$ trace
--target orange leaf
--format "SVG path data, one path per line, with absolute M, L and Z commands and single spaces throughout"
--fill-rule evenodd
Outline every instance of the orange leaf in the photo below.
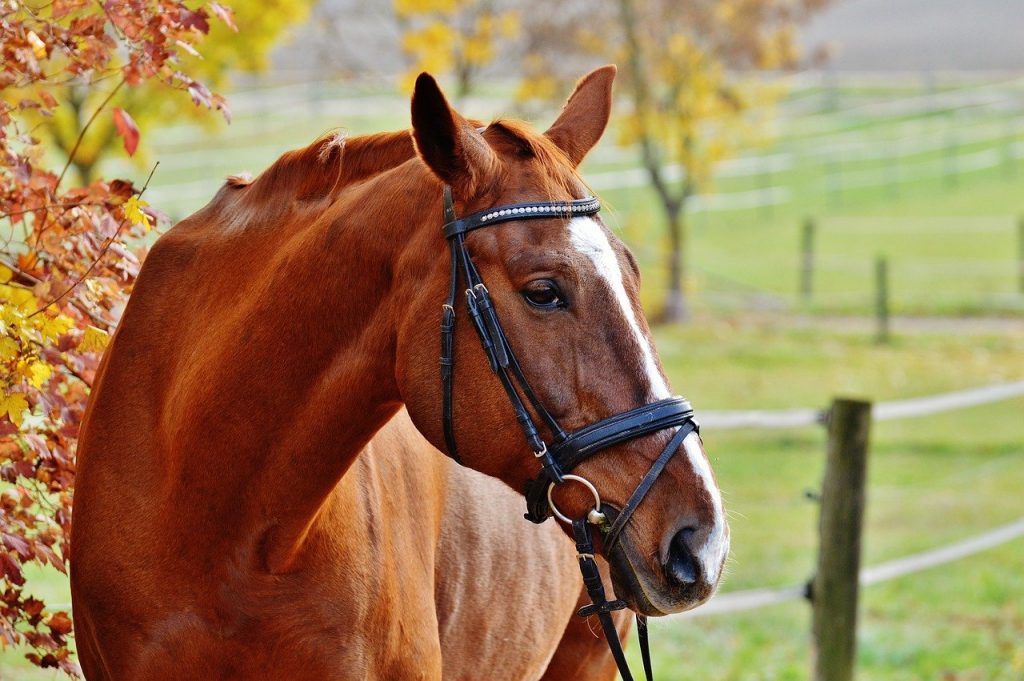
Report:
M 124 138 L 124 147 L 129 156 L 132 156 L 136 150 L 139 142 L 140 132 L 135 122 L 129 114 L 118 106 L 111 110 L 118 134 Z
M 50 616 L 47 622 L 47 626 L 56 634 L 65 635 L 71 632 L 72 628 L 72 623 L 66 612 L 57 612 Z
M 38 264 L 38 254 L 34 251 L 30 251 L 19 254 L 17 261 L 18 268 L 24 272 L 33 273 L 35 272 L 36 265 Z

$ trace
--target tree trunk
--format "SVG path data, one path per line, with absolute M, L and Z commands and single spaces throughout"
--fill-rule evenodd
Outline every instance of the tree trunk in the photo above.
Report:
M 685 201 L 678 204 L 665 206 L 666 222 L 669 234 L 669 247 L 667 267 L 669 273 L 668 286 L 661 320 L 665 323 L 679 323 L 687 320 L 689 313 L 685 295 L 684 284 L 686 275 L 685 260 Z
M 474 73 L 473 71 L 474 67 L 466 61 L 463 61 L 456 66 L 457 78 L 456 101 L 463 103 L 472 91 L 474 85 L 473 78 Z
M 76 158 L 72 160 L 72 164 L 78 174 L 80 182 L 82 186 L 89 186 L 97 175 L 96 171 L 97 159 L 93 159 L 88 161 L 83 161 Z

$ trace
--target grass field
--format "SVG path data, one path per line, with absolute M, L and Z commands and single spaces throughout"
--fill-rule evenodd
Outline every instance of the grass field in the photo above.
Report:
M 830 334 L 819 329 L 793 333 L 772 324 L 715 323 L 660 334 L 661 348 L 677 386 L 706 406 L 716 408 L 776 408 L 825 405 L 834 394 L 884 399 L 926 394 L 1024 376 L 1024 336 L 959 338 L 925 335 L 904 337 L 891 347 L 878 347 L 861 335 Z M 864 564 L 869 565 L 954 541 L 1024 516 L 1024 399 L 939 416 L 878 424 L 872 433 Z M 1019 541 L 960 562 L 864 589 L 861 611 L 859 679 L 1021 679 L 1024 675 L 1024 549 Z M 726 431 L 704 435 L 730 514 L 734 546 L 723 591 L 801 583 L 812 575 L 816 557 L 817 508 L 803 493 L 818 488 L 823 470 L 824 432 L 814 428 L 789 431 Z M 792 603 L 749 612 L 652 625 L 658 680 L 806 679 L 810 665 L 810 612 L 806 603 Z
M 835 394 L 892 400 L 1024 377 L 1024 333 L 994 336 L 900 335 L 888 347 L 875 345 L 866 334 L 814 328 L 795 330 L 771 318 L 701 318 L 686 327 L 658 331 L 659 347 L 675 388 L 706 409 L 825 406 Z M 939 416 L 880 424 L 873 433 L 864 562 L 870 565 L 981 532 L 1024 515 L 1024 399 Z M 865 590 L 859 661 L 864 679 L 1014 679 L 1024 675 L 1024 549 L 1020 541 L 951 565 Z M 799 583 L 811 575 L 815 558 L 816 507 L 803 496 L 820 484 L 825 434 L 812 428 L 789 431 L 705 431 L 704 437 L 730 511 L 734 547 L 723 591 Z M 805 604 L 795 603 L 742 614 L 652 625 L 658 679 L 804 679 L 808 668 L 809 613 Z M 52 672 L 30 671 L 13 650 L 0 657 L 0 677 L 30 681 L 55 678 Z M 68 602 L 65 579 L 53 572 L 34 575 L 32 587 L 55 602 Z

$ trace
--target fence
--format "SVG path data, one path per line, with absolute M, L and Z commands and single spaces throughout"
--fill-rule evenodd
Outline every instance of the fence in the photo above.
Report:
M 1015 114 L 1024 108 L 1024 79 L 983 80 L 936 92 L 932 83 L 919 82 L 920 92 L 909 95 L 901 88 L 869 96 L 847 95 L 853 106 L 836 107 L 834 102 L 819 100 L 821 83 L 813 79 L 790 79 L 793 101 L 779 104 L 780 139 L 789 140 L 780 150 L 764 152 L 747 149 L 741 158 L 725 160 L 715 166 L 716 178 L 752 178 L 756 187 L 694 197 L 690 210 L 696 213 L 771 208 L 802 200 L 793 190 L 791 172 L 804 168 L 820 169 L 812 193 L 828 192 L 837 202 L 852 189 L 883 186 L 895 191 L 899 185 L 936 177 L 954 183 L 959 175 L 1000 167 L 1013 174 L 1024 155 L 1024 126 Z M 162 130 L 153 152 L 163 163 L 150 192 L 153 199 L 177 214 L 195 208 L 210 198 L 225 174 L 258 170 L 289 147 L 307 143 L 310 130 L 320 132 L 339 125 L 363 125 L 372 119 L 387 127 L 406 123 L 407 98 L 379 88 L 364 88 L 328 82 L 310 82 L 251 88 L 229 94 L 235 122 L 219 142 L 203 139 L 194 124 L 179 124 Z M 638 187 L 649 184 L 644 171 L 635 168 L 586 174 L 595 189 Z M 489 114 L 509 108 L 508 94 L 470 97 L 469 113 Z M 605 145 L 594 153 L 599 164 L 616 167 L 636 153 Z M 116 161 L 112 174 L 131 173 L 131 166 Z M 875 162 L 880 168 L 866 169 L 864 162 Z M 757 110 L 751 114 L 763 117 L 768 110 Z M 668 167 L 670 175 L 679 169 Z
M 974 537 L 860 570 L 860 550 L 869 431 L 872 422 L 922 417 L 1024 396 L 1024 380 L 923 397 L 875 404 L 838 398 L 828 410 L 809 409 L 702 412 L 702 426 L 719 429 L 804 427 L 825 424 L 829 429 L 826 466 L 822 488 L 818 571 L 810 583 L 777 588 L 752 589 L 719 595 L 702 608 L 673 617 L 689 618 L 750 610 L 807 597 L 812 603 L 812 632 L 814 643 L 814 678 L 818 681 L 848 681 L 853 675 L 859 587 L 876 584 L 963 558 L 1024 536 L 1024 518 Z
M 1024 293 L 1024 213 L 1014 219 L 1007 217 L 970 218 L 960 226 L 959 231 L 972 234 L 977 232 L 979 225 L 985 232 L 1013 231 L 1016 243 L 1015 254 L 1005 261 L 974 260 L 965 262 L 962 258 L 950 258 L 944 259 L 926 258 L 917 262 L 903 263 L 903 268 L 933 273 L 943 273 L 960 277 L 971 274 L 990 274 L 1013 263 L 1008 269 L 1013 269 L 1017 292 Z M 800 272 L 798 292 L 800 300 L 805 304 L 811 302 L 814 289 L 814 281 L 818 260 L 823 258 L 834 268 L 857 270 L 863 267 L 863 260 L 840 255 L 819 256 L 816 251 L 819 227 L 818 220 L 807 216 L 801 225 L 800 248 L 797 264 Z M 888 268 L 887 258 L 884 265 L 876 264 L 876 270 Z M 935 233 L 935 220 L 927 227 L 930 232 Z M 947 227 L 951 225 L 951 218 L 943 219 Z M 876 283 L 876 293 L 884 288 Z M 882 296 L 887 303 L 889 295 Z M 845 229 L 849 231 L 849 225 L 844 225 Z

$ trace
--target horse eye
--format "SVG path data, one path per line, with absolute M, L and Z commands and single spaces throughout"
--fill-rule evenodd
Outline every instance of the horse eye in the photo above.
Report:
M 523 296 L 529 304 L 537 308 L 548 310 L 563 306 L 563 301 L 559 290 L 556 284 L 549 280 L 539 280 L 530 283 L 521 292 Z

